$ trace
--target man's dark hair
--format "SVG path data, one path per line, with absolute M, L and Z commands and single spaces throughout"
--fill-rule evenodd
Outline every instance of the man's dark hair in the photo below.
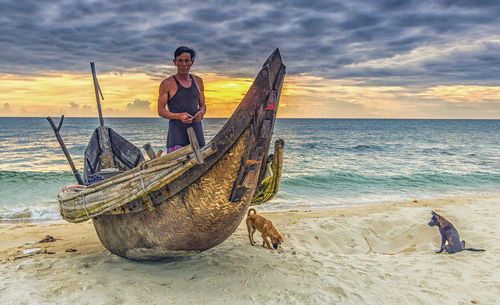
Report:
M 193 49 L 185 46 L 181 46 L 177 48 L 174 53 L 174 59 L 175 59 L 180 55 L 185 52 L 190 53 L 191 58 L 192 60 L 195 59 L 196 55 L 196 51 Z

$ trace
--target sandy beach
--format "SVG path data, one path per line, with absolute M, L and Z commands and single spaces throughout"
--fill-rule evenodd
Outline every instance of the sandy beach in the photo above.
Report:
M 232 236 L 219 246 L 199 254 L 175 261 L 143 262 L 131 261 L 109 253 L 100 243 L 90 221 L 83 224 L 0 222 L 0 303 L 5 304 L 431 304 L 495 304 L 500 294 L 500 195 L 492 196 L 450 198 L 320 210 L 294 210 L 261 213 L 272 221 L 284 236 L 285 242 L 280 250 L 273 251 L 249 244 L 244 221 Z M 434 253 L 439 249 L 440 237 L 437 228 L 427 226 L 431 209 L 439 213 L 453 223 L 469 247 L 487 249 L 483 252 L 464 251 L 452 255 Z M 25 245 L 31 241 L 39 241 L 48 235 L 56 238 L 53 242 Z M 32 248 L 40 248 L 42 253 L 27 256 L 23 251 Z M 261 236 L 256 234 L 256 241 L 262 241 Z M 64 252 L 75 248 L 77 252 Z

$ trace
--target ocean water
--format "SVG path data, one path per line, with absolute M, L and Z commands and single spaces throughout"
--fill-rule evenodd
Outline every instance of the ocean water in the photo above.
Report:
M 376 204 L 385 202 L 500 193 L 500 120 L 396 120 L 362 119 L 277 119 L 273 138 L 283 138 L 285 142 L 283 174 L 279 193 L 273 201 L 258 208 L 262 209 L 307 209 Z M 0 220 L 28 219 L 33 220 L 61 220 L 56 199 L 58 191 L 65 185 L 76 184 L 75 179 L 46 118 L 0 118 Z M 167 121 L 159 118 L 107 118 L 105 124 L 139 147 L 149 142 L 155 150 L 164 149 L 166 141 Z M 97 118 L 76 118 L 66 117 L 60 133 L 78 169 L 82 172 L 84 151 L 92 133 L 99 123 Z M 226 119 L 204 119 L 203 124 L 207 142 L 211 139 L 225 123 Z

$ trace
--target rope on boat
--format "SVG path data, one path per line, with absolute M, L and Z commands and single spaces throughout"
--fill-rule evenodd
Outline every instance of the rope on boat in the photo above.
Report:
M 81 193 L 82 195 L 82 200 L 84 209 L 89 220 L 91 218 L 86 207 L 85 196 L 83 192 Z
M 142 172 L 140 169 L 139 174 L 139 175 L 141 182 L 142 188 L 144 193 L 142 196 L 143 201 L 149 211 L 153 211 L 154 209 L 154 207 L 150 197 L 146 194 L 146 190 L 144 184 L 143 178 L 142 176 Z

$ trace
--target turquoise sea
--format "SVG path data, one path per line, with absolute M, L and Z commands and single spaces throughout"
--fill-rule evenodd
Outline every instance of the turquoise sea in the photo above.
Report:
M 442 120 L 372 119 L 277 119 L 274 136 L 285 139 L 285 150 L 283 176 L 279 193 L 273 201 L 260 207 L 262 209 L 306 209 L 375 204 L 385 202 L 500 193 L 500 120 Z M 45 118 L 0 118 L 0 220 L 60 220 L 56 196 L 62 186 L 76 182 L 50 126 Z M 168 125 L 166 120 L 154 118 L 107 118 L 105 124 L 139 147 L 149 142 L 155 150 L 164 149 Z M 76 118 L 66 117 L 61 130 L 61 134 L 78 169 L 82 171 L 83 153 L 93 131 L 99 124 L 98 118 Z M 223 125 L 226 119 L 208 119 L 203 120 L 206 140 L 210 140 Z

